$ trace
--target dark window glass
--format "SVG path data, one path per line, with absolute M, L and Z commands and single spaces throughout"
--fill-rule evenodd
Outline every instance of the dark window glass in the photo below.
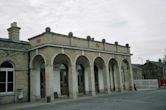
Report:
M 8 82 L 13 82 L 13 72 L 9 71 L 8 74 Z
M 8 83 L 8 87 L 7 90 L 8 92 L 12 92 L 13 90 L 13 83 Z
M 2 63 L 1 66 L 2 67 L 4 67 L 13 68 L 12 64 L 6 61 L 7 62 Z
M 0 83 L 0 92 L 6 92 L 6 87 L 5 83 Z
M 6 82 L 6 72 L 4 71 L 0 71 L 0 82 Z

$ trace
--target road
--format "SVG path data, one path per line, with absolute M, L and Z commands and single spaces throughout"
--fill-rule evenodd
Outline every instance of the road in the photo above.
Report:
M 50 104 L 37 106 L 33 107 L 29 107 L 20 109 L 18 110 L 166 110 L 166 89 L 162 89 L 160 90 L 143 91 L 135 92 L 128 92 L 120 94 L 116 94 L 101 96 L 93 97 L 82 99 L 58 103 L 52 103 Z

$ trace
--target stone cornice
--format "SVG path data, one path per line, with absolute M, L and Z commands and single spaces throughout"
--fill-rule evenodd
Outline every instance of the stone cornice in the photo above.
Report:
M 113 52 L 101 50 L 97 50 L 88 48 L 83 48 L 71 46 L 59 45 L 55 44 L 45 43 L 46 44 L 39 45 L 34 47 L 28 50 L 31 51 L 42 48 L 47 47 L 52 47 L 65 48 L 70 49 L 81 50 L 94 52 L 103 53 L 116 55 L 120 55 L 129 56 L 134 55 L 130 53 L 116 52 Z

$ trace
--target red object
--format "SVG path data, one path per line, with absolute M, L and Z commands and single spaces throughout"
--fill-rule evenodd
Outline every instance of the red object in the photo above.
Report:
M 96 47 L 99 48 L 101 46 L 97 43 L 96 42 Z
M 39 43 L 41 42 L 41 39 L 37 39 L 36 42 Z
M 166 86 L 166 80 L 160 80 L 161 85 Z

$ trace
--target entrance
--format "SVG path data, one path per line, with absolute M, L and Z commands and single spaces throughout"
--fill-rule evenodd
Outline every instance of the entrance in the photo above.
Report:
M 99 80 L 98 75 L 98 70 L 97 66 L 94 66 L 94 70 L 95 82 L 95 89 L 98 94 L 99 92 L 99 81 L 98 78 Z
M 112 78 L 113 82 L 112 80 L 113 84 L 113 91 L 115 91 L 115 75 L 114 64 L 112 67 Z
M 40 73 L 40 90 L 41 98 L 45 98 L 46 93 L 44 92 L 46 92 L 45 89 L 45 69 L 43 68 L 41 68 Z
M 77 65 L 78 81 L 78 90 L 80 94 L 85 94 L 85 90 L 84 79 L 84 69 L 82 65 Z
M 68 96 L 69 95 L 68 86 L 68 71 L 67 67 L 63 64 L 61 64 L 60 69 L 60 83 L 61 91 L 61 95 L 67 95 Z

